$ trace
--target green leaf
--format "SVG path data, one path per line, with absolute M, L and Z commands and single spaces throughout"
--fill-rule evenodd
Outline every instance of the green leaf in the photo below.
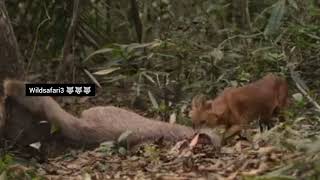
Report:
M 11 155 L 7 154 L 5 154 L 5 155 L 1 157 L 0 162 L 0 173 L 3 173 L 8 167 L 10 165 L 13 163 L 13 157 Z
M 145 43 L 133 43 L 128 45 L 127 44 L 125 48 L 126 48 L 128 52 L 132 52 L 134 50 L 139 49 L 143 49 L 148 47 L 153 48 L 157 47 L 161 45 L 161 41 L 153 41 L 155 42 Z
M 52 124 L 50 131 L 50 134 L 52 134 L 60 130 L 60 127 L 56 124 Z
M 99 82 L 98 81 L 88 70 L 84 69 L 84 71 L 95 84 L 100 88 L 102 88 Z
M 148 80 L 154 84 L 156 84 L 156 83 L 151 76 L 150 76 L 144 72 L 141 74 L 148 79 Z
M 128 138 L 132 133 L 132 131 L 128 130 L 124 132 L 119 136 L 119 137 L 117 141 L 119 144 L 126 144 Z
M 151 43 L 145 43 L 141 44 L 137 43 L 133 43 L 126 46 L 126 47 L 129 52 L 130 52 L 136 49 L 142 49 L 147 47 L 151 45 Z
M 105 141 L 107 142 L 100 143 L 100 145 L 97 149 L 98 152 L 111 153 L 112 153 L 112 151 L 116 146 L 115 142 L 113 141 Z
M 270 17 L 267 25 L 264 31 L 264 35 L 267 36 L 276 33 L 276 32 L 279 28 L 281 26 L 281 22 L 284 16 L 286 8 L 286 0 L 279 0 L 274 6 Z
M 104 76 L 107 77 L 103 79 L 106 80 L 104 82 L 106 83 L 110 83 L 122 80 L 127 78 L 127 76 L 125 76 L 120 74 L 120 75 L 110 77 L 108 76 Z
M 118 153 L 122 155 L 126 155 L 127 154 L 127 150 L 123 147 L 121 147 L 118 149 Z
M 120 67 L 117 67 L 113 68 L 109 68 L 95 72 L 92 74 L 99 75 L 106 75 L 111 73 L 115 71 L 120 69 Z
M 114 49 L 110 48 L 105 48 L 95 51 L 88 56 L 87 56 L 83 62 L 86 62 L 87 61 L 94 56 L 98 54 L 102 54 L 110 52 L 113 52 Z
M 100 143 L 100 146 L 111 148 L 115 146 L 113 145 L 115 145 L 113 141 L 107 141 Z

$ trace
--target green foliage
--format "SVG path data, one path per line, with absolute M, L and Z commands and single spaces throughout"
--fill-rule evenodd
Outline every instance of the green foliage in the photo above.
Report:
M 99 148 L 98 149 L 99 152 L 102 152 L 108 155 L 114 154 L 114 153 L 122 155 L 126 155 L 128 153 L 127 151 L 129 147 L 128 146 L 128 137 L 129 139 L 132 134 L 132 131 L 128 131 L 130 130 L 123 132 L 118 138 L 116 142 L 112 141 L 108 141 L 100 144 Z
M 281 22 L 284 16 L 286 8 L 286 0 L 279 0 L 274 6 L 270 17 L 267 25 L 264 31 L 264 34 L 267 36 L 276 33 L 279 28 L 281 24 Z
M 0 174 L 1 174 L 5 171 L 7 170 L 8 166 L 12 164 L 13 163 L 13 159 L 11 155 L 7 154 L 5 154 L 5 155 L 1 157 L 0 164 Z
M 294 94 L 293 95 L 294 100 L 294 104 L 297 108 L 301 108 L 305 107 L 306 103 L 307 105 L 306 99 L 303 98 L 302 94 L 298 93 Z
M 102 143 L 101 143 L 98 149 L 98 152 L 102 152 L 106 154 L 108 154 L 108 155 L 113 153 L 113 149 L 115 146 L 114 142 L 110 141 Z
M 152 145 L 148 145 L 144 146 L 143 152 L 144 150 L 144 156 L 151 160 L 152 161 L 159 161 L 160 156 L 160 152 L 158 148 L 155 146 L 151 144 Z
M 5 154 L 5 155 L 1 157 L 0 164 L 0 179 L 5 179 L 3 180 L 10 179 L 26 179 L 39 180 L 44 179 L 44 178 L 38 175 L 36 169 L 32 168 L 25 168 L 22 166 L 21 166 L 16 162 L 15 161 L 13 156 L 9 154 Z

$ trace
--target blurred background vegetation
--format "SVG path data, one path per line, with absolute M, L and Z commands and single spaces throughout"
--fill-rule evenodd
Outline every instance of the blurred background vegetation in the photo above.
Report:
M 28 76 L 31 81 L 51 82 L 55 80 L 56 74 L 62 74 L 64 81 L 81 82 L 94 82 L 99 86 L 104 87 L 98 91 L 110 99 L 110 103 L 128 106 L 143 110 L 148 110 L 159 115 L 164 120 L 168 120 L 169 114 L 178 113 L 177 120 L 182 122 L 180 114 L 185 111 L 186 107 L 192 96 L 198 93 L 204 93 L 213 97 L 226 86 L 237 86 L 256 79 L 268 72 L 277 72 L 289 78 L 289 68 L 293 69 L 302 76 L 314 98 L 318 97 L 317 90 L 320 86 L 318 78 L 320 71 L 319 56 L 320 40 L 319 19 L 320 15 L 319 1 L 289 0 L 269 0 L 265 1 L 253 0 L 187 0 L 183 1 L 163 0 L 152 1 L 144 0 L 117 1 L 107 0 L 90 0 L 80 1 L 74 39 L 72 38 L 72 64 L 67 71 L 59 72 L 58 67 L 63 55 L 63 48 L 72 17 L 75 2 L 71 1 L 12 0 L 6 2 L 7 7 L 26 65 Z

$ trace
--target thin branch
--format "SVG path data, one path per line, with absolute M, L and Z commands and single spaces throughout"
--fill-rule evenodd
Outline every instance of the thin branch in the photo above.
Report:
M 309 102 L 313 104 L 315 108 L 317 108 L 318 111 L 320 111 L 320 106 L 307 92 L 300 84 L 299 82 L 303 82 L 302 79 L 301 79 L 296 75 L 295 74 L 293 70 L 291 70 L 290 75 L 291 73 L 291 77 L 295 82 L 295 84 L 300 92 L 309 100 Z
M 142 40 L 142 36 L 143 28 L 142 24 L 139 14 L 139 8 L 136 0 L 131 0 L 131 15 L 133 19 L 135 28 L 137 35 L 138 41 L 140 44 Z
M 56 80 L 57 81 L 59 81 L 61 78 L 64 72 L 64 71 L 70 62 L 71 61 L 70 56 L 71 58 L 72 51 L 73 39 L 74 39 L 77 26 L 79 18 L 79 0 L 74 0 L 73 9 L 73 13 L 70 26 L 69 26 L 67 34 L 65 39 L 64 44 L 62 51 L 62 60 L 60 63 L 59 69 L 57 73 Z
M 79 18 L 79 0 L 74 0 L 73 11 L 72 19 L 66 36 L 64 45 L 62 55 L 64 61 L 68 55 L 71 51 L 72 45 L 72 39 L 74 38 L 78 20 Z
M 37 27 L 35 41 L 34 39 L 34 43 L 31 55 L 25 71 L 25 77 L 26 77 L 30 70 L 32 62 L 32 60 L 34 56 L 34 54 L 37 48 L 37 46 L 39 35 L 40 28 L 41 28 L 43 24 L 44 24 L 48 21 L 51 20 L 51 17 L 50 17 L 46 7 L 43 8 L 45 8 L 46 18 L 47 19 L 45 19 L 41 22 L 40 23 Z
M 296 67 L 294 64 L 291 64 L 289 67 L 290 75 L 293 81 L 294 81 L 296 86 L 301 93 L 308 99 L 310 103 L 312 103 L 317 110 L 318 111 L 320 112 L 320 106 L 307 92 L 309 89 L 303 80 L 298 76 L 297 72 L 294 71 Z M 296 52 L 296 48 L 294 46 L 288 53 L 287 51 L 288 60 L 291 62 L 298 62 L 297 58 L 298 56 Z
M 244 3 L 245 6 L 244 9 L 245 12 L 244 12 L 246 24 L 248 29 L 249 29 L 250 33 L 252 31 L 252 27 L 249 8 L 249 3 L 248 1 L 250 0 L 246 0 Z
M 260 32 L 258 33 L 257 33 L 249 35 L 245 35 L 239 34 L 241 35 L 235 35 L 228 38 L 224 40 L 218 45 L 218 49 L 221 49 L 225 43 L 229 41 L 230 40 L 232 40 L 236 38 L 253 38 L 259 36 L 263 34 L 264 33 Z

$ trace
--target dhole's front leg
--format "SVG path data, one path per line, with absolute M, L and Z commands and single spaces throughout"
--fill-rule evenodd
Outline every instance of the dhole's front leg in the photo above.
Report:
M 241 125 L 232 125 L 231 127 L 227 128 L 225 133 L 223 135 L 223 144 L 225 144 L 227 139 L 228 139 L 234 136 L 235 135 L 240 133 L 243 128 L 243 126 Z

